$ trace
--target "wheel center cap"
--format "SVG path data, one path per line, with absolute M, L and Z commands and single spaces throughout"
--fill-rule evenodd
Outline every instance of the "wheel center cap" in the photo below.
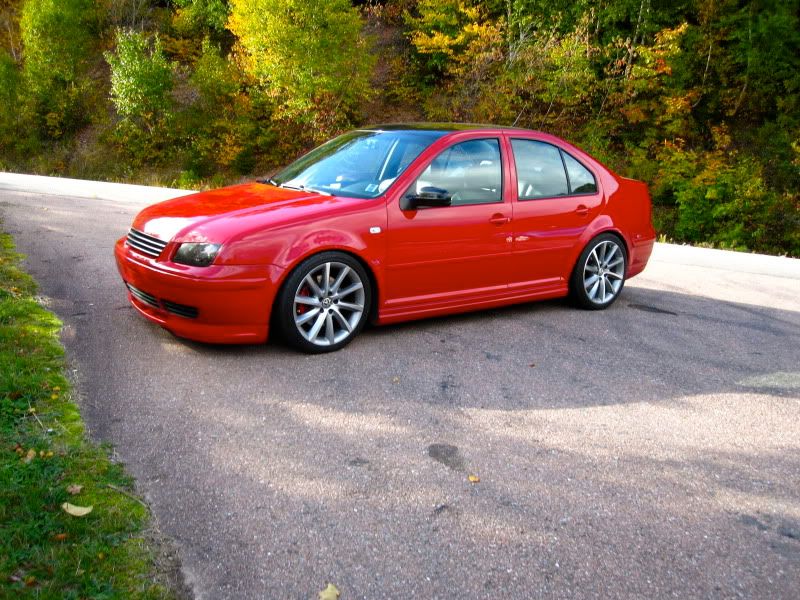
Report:
M 331 298 L 327 297 L 323 299 L 322 304 L 323 308 L 328 308 L 331 306 L 332 302 Z

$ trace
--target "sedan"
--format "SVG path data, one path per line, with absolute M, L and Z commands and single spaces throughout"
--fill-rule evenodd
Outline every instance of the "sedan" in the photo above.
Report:
M 269 179 L 189 195 L 150 206 L 136 216 L 129 231 L 115 246 L 116 261 L 132 305 L 145 317 L 181 337 L 212 343 L 265 342 L 271 329 L 277 329 L 291 345 L 311 354 L 336 350 L 350 342 L 368 322 L 384 324 L 571 295 L 577 305 L 587 309 L 606 309 L 620 296 L 626 279 L 643 271 L 654 245 L 650 197 L 645 183 L 618 176 L 583 151 L 550 134 L 515 128 L 450 124 L 410 124 L 364 128 L 341 135 L 305 155 Z

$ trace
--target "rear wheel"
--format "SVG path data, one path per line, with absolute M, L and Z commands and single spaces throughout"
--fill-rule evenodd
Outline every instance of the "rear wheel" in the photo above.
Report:
M 623 289 L 627 265 L 627 256 L 624 245 L 617 236 L 610 234 L 601 234 L 592 240 L 581 253 L 573 272 L 571 279 L 571 291 L 577 303 L 584 308 L 595 310 L 603 309 L 611 305 L 617 298 Z
M 338 350 L 347 344 L 361 331 L 367 320 L 371 298 L 371 289 L 369 279 L 364 269 L 358 261 L 349 255 L 338 252 L 327 252 L 312 257 L 300 264 L 287 279 L 279 295 L 277 307 L 279 324 L 286 340 L 292 345 L 308 353 L 320 353 Z

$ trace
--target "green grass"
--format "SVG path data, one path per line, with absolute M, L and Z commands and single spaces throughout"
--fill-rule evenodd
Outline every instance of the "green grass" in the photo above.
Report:
M 10 237 L 0 232 L 0 598 L 172 598 L 176 595 L 160 565 L 146 506 L 132 494 L 132 480 L 120 466 L 109 459 L 108 450 L 88 441 L 77 406 L 71 401 L 71 387 L 64 375 L 64 357 L 58 334 L 62 323 L 38 304 L 35 298 L 36 284 L 19 267 Z M 64 502 L 94 508 L 90 514 L 82 517 L 71 516 L 61 509 Z M 78 493 L 70 493 L 70 486 L 83 486 Z

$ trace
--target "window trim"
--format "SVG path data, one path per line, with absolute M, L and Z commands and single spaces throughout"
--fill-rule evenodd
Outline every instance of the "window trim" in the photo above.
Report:
M 423 167 L 400 196 L 400 198 L 406 197 L 429 166 L 443 153 L 461 144 L 476 141 L 496 141 L 499 155 L 500 175 L 500 181 L 499 200 L 490 202 L 474 202 L 463 204 L 458 204 L 441 207 L 420 207 L 415 210 L 437 210 L 476 206 L 488 206 L 506 203 L 505 194 L 505 160 L 503 144 L 501 136 L 488 136 L 486 137 L 472 137 L 455 142 L 443 148 L 432 157 Z
M 559 199 L 588 196 L 596 195 L 600 193 L 600 187 L 598 183 L 598 178 L 595 172 L 574 156 L 559 146 L 553 143 L 537 139 L 516 137 L 510 136 L 509 141 L 514 162 L 516 181 L 516 190 L 515 197 L 517 202 L 524 202 L 553 199 Z M 564 195 L 546 196 L 541 196 L 533 198 L 525 198 L 520 196 L 518 191 L 519 179 L 519 171 L 516 152 L 514 152 L 513 143 L 515 140 L 525 142 L 534 142 L 551 146 L 558 150 L 567 183 L 568 193 Z M 595 184 L 596 190 L 593 192 L 583 192 L 573 193 L 571 181 L 564 157 L 565 154 L 574 160 L 591 174 Z

